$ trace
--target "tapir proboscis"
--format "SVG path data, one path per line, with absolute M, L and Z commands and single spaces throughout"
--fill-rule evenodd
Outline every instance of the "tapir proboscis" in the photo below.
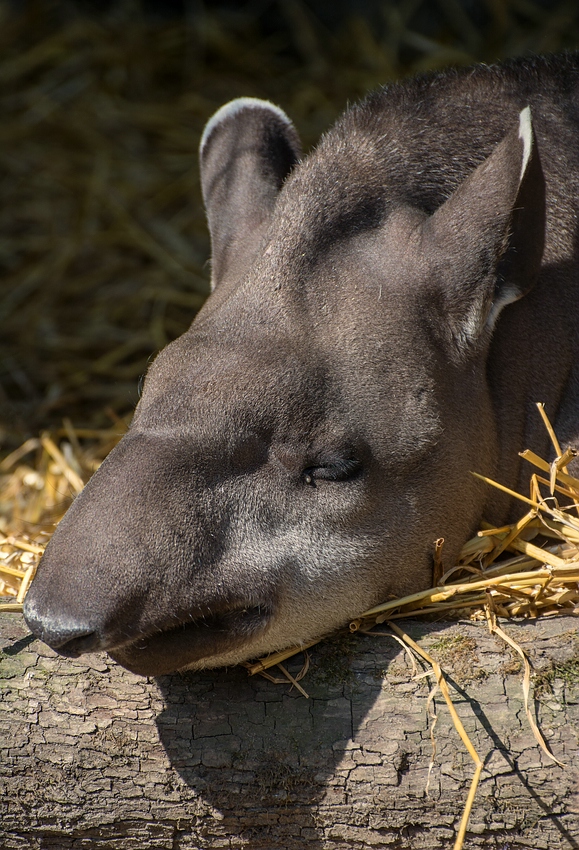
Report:
M 207 124 L 201 142 L 201 179 L 212 243 L 212 294 L 188 331 L 158 354 L 148 372 L 131 427 L 69 509 L 46 549 L 24 607 L 31 631 L 65 656 L 104 649 L 128 669 L 147 675 L 231 664 L 324 635 L 384 599 L 429 587 L 435 538 L 444 537 L 448 565 L 483 518 L 501 525 L 512 515 L 513 505 L 470 475 L 474 469 L 516 489 L 528 478 L 517 452 L 526 446 L 548 457 L 549 441 L 533 402 L 544 401 L 563 445 L 579 438 L 579 53 L 443 72 L 384 87 L 347 112 L 303 160 L 297 133 L 284 111 L 264 101 L 243 97 L 222 107 Z

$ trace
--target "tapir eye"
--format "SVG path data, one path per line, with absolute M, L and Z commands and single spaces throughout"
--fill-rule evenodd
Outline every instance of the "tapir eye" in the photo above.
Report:
M 317 465 L 310 466 L 304 470 L 303 476 L 306 484 L 312 484 L 317 480 L 336 481 L 334 482 L 350 480 L 355 477 L 360 471 L 362 466 L 360 461 L 351 457 L 337 457 L 331 459 L 325 460 Z

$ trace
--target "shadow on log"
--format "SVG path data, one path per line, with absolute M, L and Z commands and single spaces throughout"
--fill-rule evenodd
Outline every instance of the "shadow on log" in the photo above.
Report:
M 154 850 L 245 848 L 252 850 L 352 850 L 356 848 L 451 848 L 474 768 L 440 700 L 435 730 L 436 754 L 426 794 L 432 748 L 427 707 L 429 678 L 413 681 L 405 653 L 390 637 L 340 637 L 313 649 L 311 669 L 303 683 L 311 698 L 238 669 L 174 675 L 151 681 L 127 672 L 101 654 L 75 661 L 63 659 L 30 637 L 20 615 L 0 614 L 0 781 L 0 846 L 5 850 Z M 561 618 L 505 626 L 531 657 L 536 671 L 536 709 L 540 726 L 555 756 L 566 764 L 565 770 L 549 761 L 535 742 L 524 715 L 519 661 L 479 623 L 428 624 L 410 621 L 405 627 L 444 666 L 463 725 L 486 763 L 472 814 L 464 849 L 579 848 L 579 641 L 576 618 Z

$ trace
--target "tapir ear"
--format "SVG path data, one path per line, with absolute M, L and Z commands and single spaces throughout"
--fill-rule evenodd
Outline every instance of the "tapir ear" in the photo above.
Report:
M 453 343 L 465 354 L 482 338 L 488 338 L 503 307 L 525 295 L 534 285 L 538 275 L 544 247 L 545 229 L 545 185 L 531 122 L 531 114 L 529 106 L 520 113 L 519 124 L 510 131 L 489 157 L 459 186 L 448 200 L 423 224 L 423 237 L 434 266 L 432 270 L 445 324 Z
M 300 142 L 296 130 L 284 112 L 269 102 L 253 98 L 240 98 L 230 102 L 217 111 L 206 125 L 200 144 L 201 183 L 212 243 L 212 288 L 226 279 L 239 279 L 249 266 L 261 242 L 282 184 L 300 156 Z

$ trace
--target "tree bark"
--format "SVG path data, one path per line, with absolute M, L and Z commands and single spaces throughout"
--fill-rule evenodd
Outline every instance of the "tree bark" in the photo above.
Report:
M 436 752 L 428 783 L 432 746 L 427 706 L 431 677 L 413 680 L 408 656 L 390 637 L 342 637 L 312 649 L 312 667 L 302 683 L 311 698 L 240 669 L 190 673 L 149 680 L 123 670 L 103 654 L 72 661 L 60 658 L 38 641 L 32 642 L 20 615 L 0 614 L 0 783 L 0 846 L 5 850 L 130 850 L 212 850 L 216 848 L 351 850 L 355 848 L 452 848 L 474 767 L 453 726 L 444 703 L 437 697 Z M 504 626 L 533 659 L 539 696 L 534 703 L 542 733 L 564 768 L 550 762 L 537 745 L 524 714 L 519 659 L 480 623 L 427 624 L 416 621 L 404 624 L 409 634 L 440 661 L 449 678 L 456 710 L 485 764 L 464 848 L 550 848 L 579 848 L 579 641 L 576 618 L 561 618 Z M 300 663 L 288 662 L 295 673 Z

